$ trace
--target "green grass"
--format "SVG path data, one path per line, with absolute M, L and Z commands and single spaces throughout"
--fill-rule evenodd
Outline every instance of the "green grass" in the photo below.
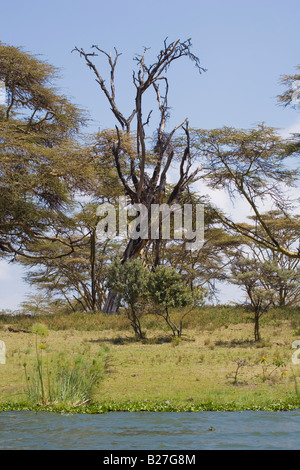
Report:
M 23 315 L 12 315 L 0 314 L 0 329 L 8 325 L 15 326 L 20 329 L 28 330 L 38 321 L 43 323 L 50 329 L 54 331 L 64 331 L 68 330 L 87 331 L 102 331 L 109 330 L 130 331 L 131 329 L 128 319 L 122 313 L 118 315 L 105 315 L 100 312 L 96 313 L 81 313 L 80 312 L 67 314 L 56 313 L 55 315 L 49 314 L 35 316 Z M 223 326 L 226 328 L 232 325 L 243 323 L 248 323 L 253 324 L 253 314 L 240 306 L 219 305 L 221 306 L 207 306 L 193 310 L 184 320 L 184 328 L 200 330 L 213 330 Z M 293 325 L 293 329 L 300 329 L 300 307 L 290 307 L 288 308 L 276 308 L 272 309 L 261 318 L 261 325 L 267 325 L 279 323 L 283 320 L 290 321 Z M 142 320 L 143 326 L 149 330 L 158 328 L 164 331 L 169 331 L 162 319 L 153 315 L 145 315 Z M 180 317 L 180 312 L 172 314 L 176 322 Z
M 299 408 L 300 366 L 292 363 L 292 341 L 299 339 L 299 308 L 275 309 L 266 314 L 261 321 L 262 340 L 258 343 L 254 341 L 253 319 L 250 313 L 240 308 L 225 306 L 201 308 L 186 318 L 182 339 L 172 337 L 166 325 L 151 315 L 143 317 L 143 326 L 147 334 L 146 340 L 137 342 L 125 315 L 83 314 L 57 315 L 42 315 L 38 317 L 0 315 L 0 338 L 5 341 L 7 349 L 7 365 L 0 365 L 0 410 L 11 409 L 43 409 L 57 411 L 96 413 L 118 410 L 178 411 L 268 409 L 276 410 Z M 90 387 L 86 386 L 88 402 L 78 407 L 78 403 L 85 402 L 84 389 L 81 397 L 71 399 L 39 400 L 29 400 L 26 390 L 23 365 L 26 361 L 28 371 L 32 370 L 36 362 L 35 334 L 30 332 L 37 322 L 44 324 L 49 330 L 48 337 L 39 338 L 45 346 L 43 357 L 54 364 L 56 359 L 63 356 L 69 364 L 75 361 L 78 354 L 82 355 L 87 371 L 100 350 L 105 351 L 105 366 L 102 371 L 101 380 Z M 16 331 L 8 331 L 9 327 Z

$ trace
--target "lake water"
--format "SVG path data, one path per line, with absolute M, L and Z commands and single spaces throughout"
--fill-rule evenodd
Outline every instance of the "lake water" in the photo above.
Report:
M 36 413 L 28 411 L 10 411 L 0 413 L 0 450 L 104 450 L 212 450 L 216 449 L 221 450 L 239 449 L 243 450 L 300 450 L 300 410 L 284 412 L 251 411 L 235 412 L 182 412 L 178 413 L 168 412 L 110 412 L 106 414 L 91 415 L 81 414 L 64 414 L 41 412 Z

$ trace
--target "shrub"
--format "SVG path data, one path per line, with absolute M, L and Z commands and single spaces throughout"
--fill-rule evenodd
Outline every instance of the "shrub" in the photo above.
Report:
M 112 291 L 119 294 L 120 300 L 124 305 L 125 311 L 133 329 L 137 339 L 145 339 L 145 334 L 142 330 L 140 319 L 144 311 L 144 303 L 147 293 L 148 271 L 143 265 L 141 261 L 137 259 L 123 264 L 119 260 L 115 260 L 107 270 L 107 279 L 106 286 Z
M 193 304 L 193 297 L 190 289 L 185 283 L 183 278 L 174 268 L 163 266 L 159 266 L 149 275 L 148 290 L 150 298 L 154 303 L 156 307 L 155 312 L 157 315 L 162 316 L 172 331 L 173 336 L 181 337 L 184 317 L 190 312 L 186 310 L 181 317 L 178 325 L 175 324 L 170 315 L 170 309 L 172 308 L 185 307 Z

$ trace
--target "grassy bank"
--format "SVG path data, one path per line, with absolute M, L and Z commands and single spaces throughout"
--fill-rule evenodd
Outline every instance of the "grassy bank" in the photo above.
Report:
M 41 409 L 57 411 L 96 413 L 117 410 L 181 411 L 255 409 L 291 409 L 300 407 L 300 365 L 292 363 L 292 343 L 300 337 L 300 309 L 273 309 L 261 319 L 261 342 L 254 342 L 252 314 L 240 308 L 228 307 L 207 307 L 198 310 L 185 318 L 182 338 L 172 338 L 170 331 L 162 320 L 150 315 L 143 317 L 143 326 L 146 332 L 146 339 L 142 342 L 136 341 L 127 318 L 123 315 L 109 316 L 100 314 L 41 315 L 37 317 L 0 315 L 0 339 L 6 342 L 6 365 L 0 365 L 0 410 L 11 409 Z M 44 369 L 58 357 L 66 356 L 71 360 L 79 356 L 90 361 L 99 357 L 99 351 L 103 352 L 103 373 L 100 380 L 94 384 L 91 397 L 81 403 L 75 401 L 55 402 L 29 402 L 26 393 L 26 383 L 24 373 L 25 363 L 29 377 L 36 361 L 36 336 L 32 328 L 37 322 L 47 326 L 49 334 L 44 338 L 38 338 L 38 342 L 43 345 Z M 181 317 L 179 312 L 173 316 L 175 321 Z

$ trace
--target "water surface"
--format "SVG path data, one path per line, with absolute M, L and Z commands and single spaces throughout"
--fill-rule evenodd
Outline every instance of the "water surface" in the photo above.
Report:
M 176 413 L 170 412 L 112 412 L 97 415 L 46 413 L 48 412 L 10 411 L 0 413 L 0 449 L 27 450 L 136 450 L 228 450 L 232 449 L 251 450 L 300 450 L 300 410 L 285 412 L 252 411 L 236 412 L 197 412 L 193 413 L 185 412 Z

